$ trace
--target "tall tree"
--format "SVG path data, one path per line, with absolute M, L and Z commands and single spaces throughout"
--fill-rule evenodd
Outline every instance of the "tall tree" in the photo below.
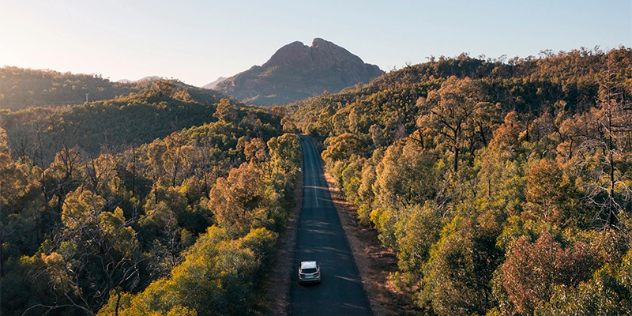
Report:
M 618 221 L 617 215 L 632 199 L 632 188 L 624 185 L 623 190 L 617 190 L 616 186 L 622 183 L 621 170 L 629 168 L 630 161 L 625 161 L 623 151 L 632 150 L 632 96 L 626 94 L 632 93 L 616 85 L 612 59 L 608 58 L 600 89 L 599 107 L 597 114 L 601 141 L 606 152 L 604 159 L 607 164 L 607 188 L 604 188 L 607 193 L 607 200 L 601 205 L 606 211 L 606 224 L 612 228 Z M 621 166 L 622 162 L 626 166 Z
M 267 206 L 266 186 L 264 182 L 264 176 L 263 172 L 252 164 L 244 163 L 238 168 L 232 169 L 228 177 L 225 178 L 221 177 L 217 179 L 215 186 L 211 189 L 208 207 L 213 213 L 218 224 L 226 229 L 238 232 L 246 231 L 265 220 L 268 211 Z
M 106 200 L 90 191 L 79 189 L 68 194 L 63 207 L 61 230 L 54 237 L 54 241 L 34 256 L 41 261 L 41 270 L 33 278 L 46 278 L 51 287 L 52 294 L 61 298 L 53 305 L 35 305 L 28 309 L 39 308 L 48 312 L 61 308 L 74 308 L 93 316 L 112 294 L 118 304 L 122 295 L 122 290 L 130 291 L 138 284 L 140 255 L 136 234 L 131 226 L 136 219 L 126 219 L 123 214 L 123 210 L 118 207 L 111 209 Z
M 226 122 L 235 122 L 237 118 L 237 114 L 235 108 L 231 103 L 229 99 L 220 99 L 219 105 L 218 103 L 215 113 L 213 114 L 218 120 Z
M 583 242 L 579 241 L 565 248 L 549 233 L 543 233 L 534 243 L 530 243 L 528 235 L 518 239 L 510 250 L 496 277 L 494 282 L 500 282 L 503 290 L 507 292 L 507 299 L 513 306 L 516 312 L 523 314 L 532 314 L 537 306 L 546 302 L 550 299 L 556 285 L 572 286 L 588 280 L 593 272 L 600 264 L 600 259 L 595 250 Z
M 449 144 L 453 154 L 453 168 L 454 172 L 458 171 L 460 155 L 467 142 L 475 142 L 471 138 L 476 136 L 477 122 L 480 123 L 484 115 L 492 105 L 483 101 L 484 96 L 480 81 L 476 81 L 468 78 L 463 79 L 459 79 L 453 76 L 449 78 L 442 84 L 440 89 L 429 92 L 426 102 L 428 109 L 425 113 L 418 117 L 417 124 L 421 129 L 429 128 L 437 134 Z

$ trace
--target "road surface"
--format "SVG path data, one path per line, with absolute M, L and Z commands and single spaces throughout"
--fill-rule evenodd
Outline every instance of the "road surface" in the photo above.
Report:
M 290 315 L 372 315 L 369 302 L 365 292 L 346 237 L 336 210 L 332 202 L 316 148 L 308 137 L 300 136 L 303 155 L 303 173 L 304 179 L 303 204 L 299 217 L 296 249 L 292 274 Z M 297 276 L 299 261 L 320 261 L 321 267 L 322 283 L 314 285 L 299 285 Z

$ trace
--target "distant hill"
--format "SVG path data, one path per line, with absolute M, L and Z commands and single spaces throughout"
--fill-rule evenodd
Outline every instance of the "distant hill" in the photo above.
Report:
M 333 93 L 338 92 L 344 88 L 360 83 L 367 83 L 373 78 L 380 76 L 382 72 L 377 66 L 364 63 L 360 58 L 341 47 L 320 38 L 315 38 L 312 43 L 311 48 L 298 41 L 284 46 L 277 51 L 267 62 L 260 66 L 254 66 L 250 69 L 225 80 L 217 85 L 215 89 L 249 103 L 260 105 L 282 104 L 319 95 L 326 91 Z
M 137 80 L 121 79 L 115 82 L 120 83 L 133 83 L 148 82 L 159 81 L 157 80 L 167 79 L 159 76 L 146 76 L 142 78 Z
M 444 81 L 453 76 L 461 79 L 466 78 L 481 80 L 486 92 L 485 100 L 501 106 L 504 113 L 515 111 L 526 116 L 525 122 L 545 113 L 553 113 L 562 109 L 568 113 L 585 112 L 594 106 L 600 95 L 600 75 L 607 71 L 608 59 L 613 61 L 611 78 L 629 85 L 629 79 L 632 72 L 632 48 L 618 48 L 605 53 L 579 50 L 538 58 L 531 56 L 524 58 L 516 57 L 508 61 L 476 59 L 465 53 L 453 58 L 446 57 L 432 58 L 429 62 L 407 66 L 380 76 L 367 85 L 349 88 L 342 91 L 290 103 L 286 107 L 297 127 L 306 133 L 327 136 L 336 124 L 348 127 L 353 126 L 356 132 L 368 133 L 373 124 L 394 134 L 397 127 L 403 126 L 409 135 L 418 129 L 417 120 L 423 108 L 416 103 L 424 100 L 430 91 L 438 89 Z M 349 119 L 344 124 L 328 121 L 338 112 L 338 119 Z M 618 88 L 617 94 L 623 94 L 626 88 Z M 353 118 L 360 122 L 349 122 Z
M 84 103 L 79 105 L 44 108 L 40 107 L 11 112 L 0 112 L 0 127 L 6 130 L 11 148 L 17 156 L 29 155 L 45 165 L 51 161 L 55 153 L 64 147 L 75 148 L 95 155 L 104 150 L 118 150 L 122 147 L 147 143 L 157 138 L 166 136 L 173 132 L 215 121 L 214 113 L 217 105 L 225 96 L 217 91 L 188 86 L 176 81 L 162 80 L 153 83 L 147 88 L 138 93 L 106 100 Z
M 138 80 L 136 81 L 138 82 L 148 82 L 157 81 L 166 78 L 163 78 L 159 76 L 147 76 L 142 78 Z
M 219 77 L 219 78 L 212 82 L 208 84 L 203 86 L 202 88 L 208 89 L 212 89 L 215 88 L 216 85 L 227 79 L 228 78 L 223 77 Z
M 108 79 L 95 75 L 65 73 L 49 70 L 38 70 L 13 67 L 1 67 L 0 72 L 0 109 L 9 109 L 14 111 L 34 107 L 80 104 L 85 102 L 87 93 L 89 101 L 112 99 L 117 96 L 138 92 L 147 87 L 135 83 L 113 82 Z

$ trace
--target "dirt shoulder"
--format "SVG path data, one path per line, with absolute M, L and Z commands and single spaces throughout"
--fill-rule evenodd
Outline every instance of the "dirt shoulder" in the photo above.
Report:
M 342 193 L 331 176 L 325 171 L 325 177 L 327 181 L 332 199 L 337 210 L 351 248 L 365 288 L 370 300 L 372 310 L 376 316 L 407 315 L 417 314 L 415 306 L 411 298 L 411 293 L 402 293 L 397 291 L 389 275 L 397 271 L 397 259 L 395 253 L 381 246 L 375 230 L 359 227 L 356 218 L 357 211 L 355 207 L 346 201 Z

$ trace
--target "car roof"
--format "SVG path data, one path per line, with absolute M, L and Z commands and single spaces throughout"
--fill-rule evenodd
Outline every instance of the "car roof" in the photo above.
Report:
M 301 262 L 301 268 L 304 269 L 316 268 L 317 266 L 317 262 L 315 261 L 305 261 Z

